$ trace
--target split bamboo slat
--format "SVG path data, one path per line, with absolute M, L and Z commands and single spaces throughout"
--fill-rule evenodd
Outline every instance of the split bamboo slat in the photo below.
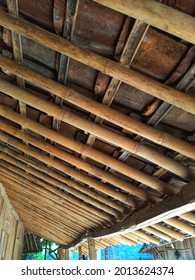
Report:
M 46 181 L 50 182 L 50 178 L 51 180 L 55 179 L 55 181 L 61 189 L 68 191 L 67 185 L 68 186 L 72 187 L 70 191 L 70 192 L 74 190 L 75 189 L 83 193 L 87 193 L 91 197 L 121 212 L 125 211 L 124 210 L 124 207 L 113 201 L 108 199 L 108 197 L 105 197 L 92 190 L 81 185 L 76 182 L 57 173 L 47 167 L 41 165 L 37 163 L 37 164 L 31 162 L 30 165 L 33 167 L 29 167 L 29 160 L 27 164 L 26 159 L 26 157 L 15 152 L 10 150 L 6 149 L 0 147 L 0 150 L 6 150 L 8 154 L 15 156 L 15 159 L 5 154 L 0 152 L 0 158 L 22 169 L 28 173 L 30 173 Z M 18 161 L 18 159 L 22 160 L 24 163 Z M 45 173 L 43 173 L 37 172 L 37 170 L 43 172 Z M 65 183 L 66 187 L 64 185 Z
M 25 77 L 25 79 L 58 96 L 69 102 L 86 110 L 104 119 L 143 137 L 160 145 L 164 146 L 187 156 L 191 158 L 195 159 L 195 148 L 191 145 L 182 140 L 172 136 L 164 132 L 151 127 L 112 109 L 80 94 L 56 82 L 49 79 L 2 56 L 0 56 L 0 66 L 19 76 Z M 56 118 L 65 122 L 73 124 L 98 137 L 103 137 L 105 132 L 101 131 L 99 135 L 97 129 L 98 125 L 94 123 L 87 122 L 71 112 L 70 110 L 58 109 L 51 103 L 53 111 L 57 111 Z M 22 100 L 34 108 L 36 103 L 36 108 L 45 112 L 48 110 L 41 99 L 38 97 L 39 103 L 31 102 L 32 98 L 35 100 L 32 95 L 27 96 L 27 91 L 26 91 L 11 84 L 2 79 L 0 79 L 1 90 L 5 93 L 19 100 Z M 136 142 L 127 142 L 129 143 L 125 149 L 130 151 L 136 154 L 137 148 Z M 120 146 L 122 141 L 116 140 L 110 137 L 108 141 L 112 143 Z M 146 150 L 144 155 L 145 146 L 141 151 L 140 155 L 148 157 L 149 155 Z M 158 160 L 158 156 L 154 156 L 153 160 Z M 191 100 L 191 104 L 195 104 L 194 100 Z M 161 166 L 164 160 L 162 160 Z
M 22 197 L 22 196 L 23 195 L 19 194 L 14 195 L 14 191 L 6 184 L 7 191 L 9 194 L 10 198 L 15 204 L 18 203 L 18 208 L 19 206 L 21 207 L 20 212 L 22 211 L 23 207 L 30 213 L 32 211 L 35 216 L 37 212 L 43 219 L 48 220 L 46 219 L 51 220 L 56 222 L 56 226 L 58 223 L 62 226 L 63 224 L 66 228 L 66 226 L 70 228 L 70 232 L 75 234 L 84 231 L 87 224 L 86 223 L 82 221 L 82 222 L 75 217 L 72 216 L 67 213 L 66 212 L 66 216 L 62 215 L 62 211 L 60 209 L 56 208 L 50 204 L 51 205 L 47 207 L 44 203 L 41 207 L 37 205 L 37 201 L 30 201 L 30 196 L 27 195 Z M 77 226 L 77 230 L 73 228 L 73 227 L 76 222 Z M 60 217 L 59 216 L 59 212 L 60 214 L 61 212 Z
M 19 18 L 14 17 L 5 12 L 0 11 L 0 25 L 1 25 L 34 41 L 76 60 L 102 72 L 108 75 L 121 81 L 148 93 L 173 105 L 192 113 L 194 113 L 195 109 L 194 98 L 187 96 L 176 90 L 170 88 L 144 76 L 134 71 L 129 69 L 122 65 L 118 63 L 103 57 L 99 55 L 75 45 L 71 42 L 62 38 L 43 29 L 31 23 Z M 79 103 L 77 99 L 77 106 Z
M 33 148 L 32 147 L 28 147 L 25 145 L 16 140 L 12 137 L 10 137 L 0 132 L 0 139 L 5 142 L 8 143 L 13 146 L 27 154 L 45 163 L 70 176 L 75 178 L 75 179 L 88 185 L 100 191 L 101 192 L 106 194 L 128 205 L 131 205 L 131 199 L 124 194 L 117 192 L 108 186 L 101 183 L 88 176 L 87 176 L 68 166 L 67 166 L 59 161 L 39 152 Z
M 59 228 L 63 233 L 63 234 L 67 231 L 67 236 L 69 235 L 71 236 L 77 234 L 75 235 L 80 234 L 90 226 L 94 228 L 98 227 L 98 223 L 95 226 L 90 223 L 81 220 L 83 219 L 76 218 L 76 222 L 68 223 L 67 224 L 67 220 L 69 220 L 69 212 L 68 214 L 65 207 L 64 210 L 61 210 L 61 214 L 62 218 L 56 218 L 57 213 L 56 212 L 55 206 L 51 207 L 51 211 L 49 211 L 48 212 L 46 202 L 44 207 L 40 207 L 40 205 L 38 205 L 39 200 L 37 201 L 32 201 L 32 194 L 27 197 L 25 195 L 23 200 L 21 194 L 17 194 L 15 198 L 14 194 L 14 190 L 10 190 L 11 187 L 9 185 L 8 190 L 9 195 L 13 202 L 16 201 L 18 204 L 20 209 L 17 210 L 21 213 L 20 214 L 27 211 L 27 221 L 29 221 L 32 213 L 33 217 L 33 218 L 37 225 L 39 225 L 39 221 L 46 221 L 47 223 L 46 227 L 52 222 L 54 226 L 57 230 Z M 85 227 L 84 228 L 83 230 L 80 229 L 81 225 Z M 75 224 L 79 226 L 78 230 L 77 227 L 75 229 Z M 77 228 L 77 233 L 74 232 Z M 94 225 L 95 223 L 95 219 L 93 223 Z M 30 215 L 29 219 L 28 215 Z M 56 213 L 56 215 L 53 214 Z M 36 218 L 37 215 L 37 220 Z
M 25 184 L 35 188 L 37 184 L 39 187 L 40 185 L 43 189 L 44 187 L 44 193 L 46 188 L 47 197 L 51 196 L 51 198 L 54 196 L 63 203 L 65 199 L 70 201 L 82 209 L 84 209 L 87 211 L 87 215 L 93 220 L 94 216 L 97 216 L 97 220 L 99 216 L 100 221 L 105 219 L 106 221 L 111 222 L 112 220 L 111 216 L 99 210 L 92 206 L 85 203 L 78 199 L 58 190 L 50 185 L 45 183 L 40 180 L 36 179 L 37 178 L 34 179 L 33 176 L 29 176 L 29 174 L 24 173 L 26 172 L 21 172 L 21 174 L 23 173 L 23 176 L 15 174 L 14 173 L 10 171 L 5 169 L 4 167 L 0 166 L 0 170 L 3 171 L 3 177 L 7 176 L 14 179 L 22 184 L 26 183 Z M 26 178 L 28 178 L 35 181 L 32 182 L 30 180 L 26 179 L 25 179 L 25 174 L 26 174 Z M 50 193 L 50 191 L 52 193 L 52 197 Z M 7 175 L 4 174 L 6 173 Z
M 117 1 L 107 0 L 91 0 L 93 1 L 117 11 L 126 15 L 137 19 L 157 28 L 174 35 L 184 40 L 195 44 L 195 40 L 194 36 L 195 32 L 195 27 L 194 18 L 191 16 L 172 8 L 162 4 L 157 1 L 153 0 L 135 0 L 137 1 L 131 0 L 121 0 Z M 185 30 L 185 32 L 182 31 Z
M 88 203 L 118 218 L 119 218 L 119 212 L 115 210 L 94 199 L 89 197 L 86 195 L 79 192 L 60 182 L 45 175 L 32 169 L 27 167 L 28 166 L 24 166 L 23 169 L 27 172 L 26 177 L 30 181 L 35 181 L 38 179 L 37 178 L 42 180 L 46 182 L 51 185 L 55 186 L 57 190 L 59 188 L 63 190 Z M 8 157 L 4 157 L 1 153 L 0 158 L 4 158 L 5 161 L 6 159 L 10 162 L 11 161 L 15 166 L 7 163 L 0 160 L 0 166 L 2 166 L 24 177 L 25 177 L 25 172 L 20 169 L 16 167 L 17 165 L 17 161 L 10 160 Z
M 1 115 L 21 125 L 24 125 L 39 134 L 52 140 L 53 142 L 54 138 L 56 142 L 69 148 L 81 154 L 86 157 L 90 157 L 94 159 L 98 160 L 97 153 L 94 157 L 92 154 L 93 149 L 88 147 L 69 138 L 61 135 L 58 133 L 52 130 L 40 125 L 33 121 L 27 118 L 23 117 L 11 110 L 6 107 L 0 105 L 0 115 Z M 134 146 L 135 144 L 134 150 L 136 150 L 135 154 L 140 155 L 140 154 L 151 161 L 153 161 L 159 165 L 165 166 L 170 171 L 183 178 L 187 180 L 194 176 L 195 176 L 188 168 L 180 163 L 169 158 L 157 152 L 134 141 Z M 83 119 L 77 117 L 78 121 L 83 124 L 84 122 L 88 122 L 88 127 L 92 127 L 93 125 L 97 126 L 97 131 L 99 135 L 103 135 L 108 134 L 109 137 L 103 138 L 104 140 L 111 141 L 110 139 L 118 139 L 118 144 L 123 143 L 119 145 L 124 148 L 124 143 L 133 142 L 133 141 L 119 135 L 99 126 L 90 122 L 90 121 Z M 47 106 L 47 114 L 54 114 L 57 108 L 54 104 L 54 108 L 49 102 L 45 101 L 48 105 Z M 40 99 L 36 98 L 36 101 L 40 103 Z M 86 131 L 86 126 L 82 128 Z M 141 153 L 143 149 L 146 153 Z M 157 158 L 159 160 L 153 160 L 153 158 Z M 40 109 L 43 109 L 42 105 Z M 78 125 L 79 129 L 81 127 Z M 31 104 L 33 104 L 33 100 Z
M 29 199 L 32 199 L 32 196 L 35 196 L 40 203 L 45 203 L 47 206 L 46 202 L 47 200 L 49 206 L 50 205 L 55 205 L 62 211 L 66 211 L 70 216 L 74 215 L 84 223 L 85 223 L 89 226 L 95 227 L 94 221 L 99 221 L 100 225 L 102 223 L 108 224 L 109 222 L 102 219 L 94 213 L 94 214 L 77 205 L 69 201 L 64 199 L 60 199 L 58 196 L 54 196 L 54 194 L 51 194 L 43 189 L 42 188 L 37 190 L 37 185 L 33 184 L 34 183 L 25 182 L 29 189 L 25 189 L 25 186 L 22 181 L 11 174 L 10 173 L 6 174 L 4 171 L 4 175 L 0 175 L 3 180 L 7 185 L 10 181 L 16 186 L 17 186 L 18 190 L 23 193 L 24 197 L 28 194 L 29 195 Z M 51 199 L 47 199 L 44 197 L 40 198 L 40 194 L 46 196 L 46 195 Z M 20 188 L 17 180 L 19 180 L 20 184 L 22 187 Z M 80 209 L 81 213 L 82 214 L 78 214 L 78 209 Z M 32 191 L 33 188 L 33 193 Z M 31 197 L 30 195 L 31 192 Z M 67 208 L 70 207 L 72 208 Z

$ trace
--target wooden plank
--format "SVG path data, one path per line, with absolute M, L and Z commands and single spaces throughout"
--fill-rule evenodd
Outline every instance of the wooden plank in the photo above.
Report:
M 7 260 L 11 260 L 13 256 L 14 246 L 16 234 L 17 222 L 18 222 L 13 215 L 12 215 L 10 223 L 10 231 L 7 245 L 7 249 L 5 255 L 5 259 Z
M 4 260 L 4 258 L 6 250 L 7 242 L 8 238 L 8 235 L 3 229 L 1 233 L 0 244 L 0 260 Z
M 24 232 L 24 228 L 23 224 L 19 221 L 17 224 L 16 236 L 15 241 L 13 255 L 13 260 L 20 260 L 22 257 L 23 244 Z
M 93 0 L 93 1 L 122 13 L 129 16 L 140 20 L 146 23 L 178 37 L 195 45 L 195 36 L 194 38 L 195 30 L 195 25 L 194 18 L 177 10 L 162 4 L 154 0 L 135 0 L 137 1 L 131 0 L 121 0 L 117 1 L 107 0 Z M 187 32 L 183 32 L 184 29 Z

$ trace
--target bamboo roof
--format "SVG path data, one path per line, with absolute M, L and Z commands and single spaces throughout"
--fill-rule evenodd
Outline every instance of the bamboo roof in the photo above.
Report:
M 77 247 L 82 243 L 84 252 L 87 245 L 86 241 L 92 238 L 96 239 L 96 249 L 123 243 L 127 244 L 172 242 L 194 236 L 195 212 L 195 149 L 194 144 L 195 114 L 195 46 L 195 2 L 190 0 L 174 1 L 165 0 L 159 1 L 149 0 L 145 1 L 73 0 L 8 0 L 0 2 L 0 178 L 13 205 L 22 220 L 27 231 L 55 242 L 68 249 Z

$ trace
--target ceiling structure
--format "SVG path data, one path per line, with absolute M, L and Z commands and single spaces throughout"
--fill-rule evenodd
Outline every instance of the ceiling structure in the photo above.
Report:
M 116 1 L 102 0 L 33 0 L 0 0 L 0 178 L 13 205 L 19 214 L 27 230 L 67 248 L 73 248 L 83 243 L 85 253 L 86 239 L 96 238 L 96 249 L 123 243 L 132 245 L 151 242 L 158 245 L 162 243 L 192 237 L 195 233 L 195 149 L 194 144 L 195 114 L 195 46 L 195 2 L 191 0 L 172 1 L 136 0 Z

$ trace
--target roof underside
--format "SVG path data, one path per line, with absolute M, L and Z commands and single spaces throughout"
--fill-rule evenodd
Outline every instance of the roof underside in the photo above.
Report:
M 122 243 L 131 244 L 152 242 L 156 244 L 180 240 L 194 235 L 195 216 L 194 212 L 195 186 L 195 150 L 194 145 L 195 113 L 195 63 L 195 37 L 195 2 L 191 0 L 173 1 L 169 0 L 155 1 L 119 1 L 117 6 L 115 1 L 63 0 L 6 0 L 0 0 L 0 174 L 0 178 L 14 207 L 18 212 L 28 231 L 65 246 L 71 248 L 85 241 L 89 237 L 98 239 L 95 245 L 99 248 Z M 173 21 L 169 21 L 170 11 Z M 159 23 L 155 23 L 156 16 Z

